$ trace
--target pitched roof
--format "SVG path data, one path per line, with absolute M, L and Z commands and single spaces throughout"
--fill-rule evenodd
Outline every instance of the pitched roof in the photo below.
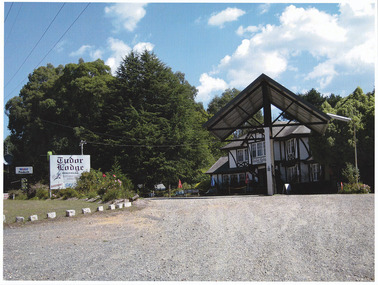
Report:
M 228 157 L 226 156 L 222 157 L 221 157 L 216 161 L 218 162 L 215 162 L 209 170 L 207 170 L 206 174 L 212 174 L 218 169 L 226 164 L 227 164 L 227 169 L 228 167 Z
M 272 104 L 295 118 L 299 122 L 314 131 L 323 134 L 327 128 L 330 117 L 317 109 L 311 104 L 305 101 L 298 96 L 266 75 L 262 74 L 218 112 L 208 121 L 204 125 L 205 128 L 218 138 L 222 140 L 226 139 L 231 133 L 243 124 L 255 114 L 263 107 L 263 99 L 266 95 Z
M 249 170 L 248 166 L 244 167 L 232 168 L 229 167 L 228 158 L 229 157 L 225 156 L 218 159 L 218 161 L 205 173 L 208 174 L 226 174 L 237 173 L 241 173 L 245 172 Z

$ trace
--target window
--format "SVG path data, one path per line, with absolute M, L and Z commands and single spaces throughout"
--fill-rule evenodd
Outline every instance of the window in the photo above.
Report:
M 248 150 L 246 149 L 241 149 L 237 150 L 236 158 L 237 162 L 241 162 L 248 161 Z
M 239 162 L 244 161 L 243 152 L 243 150 L 239 150 L 241 149 L 237 150 L 237 162 Z
M 261 157 L 266 155 L 265 146 L 265 142 L 260 142 L 252 144 L 252 157 Z
M 298 172 L 298 168 L 296 164 L 295 166 L 291 167 L 288 168 L 288 182 L 295 182 L 297 178 Z
M 294 139 L 289 139 L 291 140 L 287 141 L 287 146 L 286 144 L 287 150 L 287 155 L 288 159 L 292 159 L 295 158 L 296 154 L 296 140 Z
M 311 164 L 311 171 L 312 181 L 319 181 L 320 179 L 321 168 L 319 164 L 317 163 L 313 164 Z

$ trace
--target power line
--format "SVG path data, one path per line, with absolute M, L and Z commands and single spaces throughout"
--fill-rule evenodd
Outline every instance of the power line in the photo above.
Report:
M 80 127 L 85 129 L 85 130 L 95 134 L 100 135 L 112 137 L 117 138 L 125 138 L 122 136 L 113 135 L 97 132 L 92 131 L 82 126 L 78 126 Z M 74 127 L 58 123 L 54 122 L 39 118 L 42 121 L 59 126 L 72 129 L 78 128 L 79 127 Z
M 86 143 L 92 144 L 103 145 L 115 146 L 124 147 L 146 147 L 144 148 L 151 147 L 161 148 L 170 147 L 180 147 L 191 146 L 208 145 L 204 143 L 192 144 L 170 144 L 156 145 L 136 144 L 121 144 L 113 143 L 95 142 L 86 140 Z M 81 126 L 79 126 L 86 130 L 95 134 L 112 137 L 124 139 L 124 137 L 123 136 L 119 136 L 95 132 Z M 63 127 L 73 129 L 77 128 L 75 127 L 74 127 L 54 122 L 39 118 L 39 120 L 52 124 Z
M 157 145 L 153 145 L 135 144 L 123 144 L 107 143 L 97 142 L 85 141 L 89 144 L 107 145 L 111 146 L 126 147 L 134 147 L 147 148 L 154 147 L 158 148 L 175 147 L 184 147 L 191 146 L 208 145 L 204 143 L 192 144 L 173 144 Z
M 7 86 L 13 79 L 25 63 L 42 39 L 53 23 L 57 17 L 58 16 L 65 5 L 65 3 L 63 3 L 61 7 L 44 32 L 32 49 L 29 53 L 27 57 L 25 58 L 23 62 L 12 77 L 6 84 L 5 87 L 7 87 Z
M 34 68 L 35 70 L 40 64 L 50 53 L 61 40 L 65 35 L 72 27 L 84 12 L 88 7 L 91 3 L 88 3 L 77 17 L 66 30 L 58 40 L 47 53 Z M 11 93 L 4 97 L 4 102 L 6 98 L 8 98 L 19 85 L 23 83 L 22 82 L 28 78 L 28 76 L 22 80 L 21 83 L 18 84 L 15 89 L 13 89 Z
M 9 14 L 12 9 L 14 2 L 12 2 L 9 10 L 8 11 L 8 12 L 4 20 L 4 24 L 5 23 L 7 19 Z
M 20 4 L 22 5 L 20 5 L 16 16 L 14 21 L 8 34 L 6 39 L 4 41 L 4 45 L 8 44 L 7 43 L 7 41 L 9 37 L 12 32 L 14 25 L 16 22 L 18 18 L 21 8 L 23 5 L 23 3 Z

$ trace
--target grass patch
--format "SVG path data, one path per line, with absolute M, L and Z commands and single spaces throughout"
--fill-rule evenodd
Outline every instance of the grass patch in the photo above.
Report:
M 47 220 L 47 212 L 56 212 L 56 217 L 66 217 L 66 210 L 71 210 L 71 209 L 76 211 L 76 216 L 83 215 L 81 209 L 84 208 L 90 208 L 92 213 L 96 211 L 99 204 L 95 203 L 88 202 L 81 200 L 4 200 L 3 203 L 4 214 L 6 217 L 6 223 L 10 224 L 15 222 L 16 216 L 23 216 L 27 222 L 29 216 L 34 215 L 38 215 L 38 220 Z M 107 205 L 103 205 L 105 210 L 106 206 Z

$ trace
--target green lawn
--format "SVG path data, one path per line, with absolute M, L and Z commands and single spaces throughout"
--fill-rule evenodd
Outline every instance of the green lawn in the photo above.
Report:
M 16 216 L 20 216 L 24 217 L 26 222 L 30 215 L 38 215 L 38 220 L 47 220 L 47 212 L 56 212 L 57 217 L 66 217 L 66 210 L 70 210 L 72 209 L 76 211 L 76 216 L 82 216 L 82 208 L 90 208 L 92 213 L 96 211 L 99 205 L 104 205 L 104 212 L 107 208 L 107 205 L 88 202 L 81 200 L 4 200 L 3 203 L 4 214 L 6 217 L 6 223 L 14 223 Z

